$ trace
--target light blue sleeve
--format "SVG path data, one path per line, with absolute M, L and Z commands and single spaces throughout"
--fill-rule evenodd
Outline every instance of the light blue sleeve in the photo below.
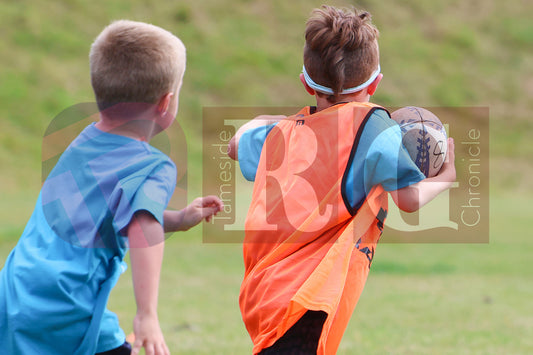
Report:
M 347 198 L 350 204 L 357 209 L 374 186 L 381 184 L 386 191 L 397 190 L 423 180 L 425 177 L 412 160 L 402 143 L 402 136 L 398 124 L 390 118 L 385 110 L 376 110 L 369 119 L 364 127 L 359 140 L 354 158 L 348 172 L 345 189 Z
M 268 135 L 277 123 L 275 123 L 270 125 L 258 127 L 247 131 L 240 137 L 238 145 L 238 159 L 241 171 L 246 180 L 254 182 L 260 158 L 263 145 Z
M 163 225 L 163 214 L 174 191 L 176 180 L 176 169 L 174 164 L 170 160 L 161 163 L 151 171 L 148 175 L 139 174 L 121 182 L 121 189 L 122 195 L 118 203 L 114 218 L 115 226 L 116 230 L 124 232 L 124 228 L 129 224 L 135 212 L 144 210 L 152 214 L 161 225 Z
M 402 142 L 402 137 L 400 128 L 395 122 L 389 119 L 393 124 L 376 135 L 374 131 L 370 134 L 375 137 L 370 144 L 365 162 L 365 185 L 367 189 L 371 188 L 376 185 L 381 184 L 387 192 L 400 189 L 423 180 L 425 177 L 410 157 Z

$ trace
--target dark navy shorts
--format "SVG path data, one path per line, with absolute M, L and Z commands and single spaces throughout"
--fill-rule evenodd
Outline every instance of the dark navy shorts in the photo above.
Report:
M 96 355 L 130 355 L 131 353 L 132 348 L 130 344 L 127 341 L 119 347 L 111 350 L 95 354 Z
M 289 330 L 270 347 L 262 350 L 258 355 L 316 355 L 318 344 L 324 323 L 327 317 L 327 313 L 320 311 L 307 311 Z

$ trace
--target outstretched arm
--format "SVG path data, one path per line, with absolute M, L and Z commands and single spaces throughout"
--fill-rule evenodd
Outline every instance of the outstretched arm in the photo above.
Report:
M 228 144 L 228 154 L 230 158 L 234 160 L 238 160 L 238 146 L 240 138 L 244 132 L 251 129 L 272 124 L 278 122 L 287 117 L 283 115 L 261 115 L 256 117 L 239 128 Z
M 168 210 L 164 212 L 163 216 L 164 222 L 164 232 L 185 231 L 198 224 L 204 219 L 208 222 L 210 221 L 212 216 L 216 214 L 223 209 L 223 203 L 217 196 L 207 196 L 196 198 L 193 202 L 183 209 L 178 211 L 172 211 Z
M 427 178 L 417 183 L 395 191 L 391 191 L 391 195 L 396 205 L 402 210 L 406 212 L 415 212 L 430 201 L 434 199 L 438 194 L 450 188 L 455 180 L 456 178 L 455 162 L 454 143 L 452 138 L 448 138 L 448 151 L 445 163 L 443 165 L 438 175 L 430 178 Z
M 135 341 L 133 345 L 132 354 L 138 354 L 141 348 L 145 348 L 147 354 L 162 355 L 170 354 L 159 325 L 157 312 L 158 296 L 160 273 L 164 249 L 164 237 L 163 228 L 153 215 L 145 211 L 140 211 L 135 213 L 128 227 L 128 237 L 130 245 L 130 256 L 134 291 L 137 307 L 137 311 L 134 322 Z

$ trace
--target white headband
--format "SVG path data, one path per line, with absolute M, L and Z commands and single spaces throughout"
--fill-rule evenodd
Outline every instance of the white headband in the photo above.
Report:
M 303 72 L 305 80 L 309 87 L 321 93 L 333 95 L 335 93 L 332 89 L 319 84 L 315 83 L 308 74 L 304 64 L 302 73 Z M 342 90 L 339 94 L 349 94 L 357 92 L 367 87 L 377 78 L 381 71 L 379 63 L 377 68 L 370 77 L 367 81 L 355 87 L 350 88 Z

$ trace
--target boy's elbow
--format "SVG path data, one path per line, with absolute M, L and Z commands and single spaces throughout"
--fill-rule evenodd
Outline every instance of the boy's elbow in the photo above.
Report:
M 418 202 L 409 202 L 411 201 L 407 202 L 397 203 L 398 208 L 403 211 L 408 213 L 412 213 L 417 211 L 419 210 L 419 206 Z
M 236 140 L 236 136 L 232 137 L 228 144 L 227 151 L 228 156 L 232 159 L 235 160 L 239 159 L 238 158 L 238 150 Z
M 391 193 L 393 200 L 399 209 L 405 212 L 410 213 L 418 211 L 420 208 L 418 189 L 414 188 L 407 187 L 402 189 L 392 192 Z

